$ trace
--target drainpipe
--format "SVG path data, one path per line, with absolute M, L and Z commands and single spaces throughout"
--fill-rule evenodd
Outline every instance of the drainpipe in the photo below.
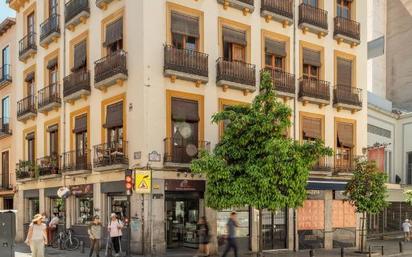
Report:
M 63 5 L 63 14 L 60 19 L 63 20 L 63 38 L 62 36 L 63 44 L 63 53 L 62 57 L 63 63 L 62 67 L 63 71 L 63 79 L 66 75 L 66 30 L 64 24 L 65 11 L 64 6 L 64 2 Z M 66 143 L 67 145 L 66 138 L 66 102 L 62 100 L 63 104 L 63 125 L 62 123 L 63 131 L 63 153 L 67 152 L 66 151 Z M 66 186 L 66 177 L 64 173 L 62 173 L 63 185 L 64 186 Z M 63 97 L 64 93 L 64 87 L 62 82 L 61 89 L 61 97 Z M 66 213 L 64 223 L 67 229 L 67 211 Z M 66 211 L 70 209 L 70 208 L 65 207 Z M 62 160 L 64 163 L 64 158 L 65 156 L 63 154 L 63 160 Z M 66 206 L 68 201 L 66 199 Z M 60 81 L 62 81 L 61 78 Z
M 295 76 L 295 95 L 293 103 L 293 139 L 295 140 L 297 139 L 296 130 L 296 119 L 297 111 L 296 109 L 297 105 L 298 87 L 299 87 L 297 77 L 296 70 L 297 72 L 296 61 L 296 52 L 297 41 L 296 37 L 297 31 L 297 22 L 298 22 L 296 10 L 296 1 L 297 0 L 293 1 L 293 10 L 294 14 L 293 16 L 294 20 L 293 25 L 293 73 Z M 294 229 L 293 238 L 293 250 L 297 252 L 297 240 L 296 238 L 297 234 L 297 230 L 296 209 L 293 209 L 293 231 Z

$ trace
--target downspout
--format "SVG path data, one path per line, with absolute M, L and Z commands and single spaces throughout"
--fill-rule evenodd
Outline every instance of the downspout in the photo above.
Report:
M 293 139 L 295 140 L 297 139 L 296 130 L 296 122 L 297 118 L 296 117 L 297 113 L 296 109 L 297 105 L 298 87 L 298 83 L 296 71 L 297 71 L 296 62 L 296 47 L 297 43 L 296 40 L 297 26 L 296 7 L 296 0 L 293 1 L 293 10 L 294 14 L 293 15 L 294 19 L 293 26 L 293 73 L 295 76 L 295 95 L 293 103 Z M 296 209 L 293 209 L 293 231 L 294 229 L 293 238 L 293 250 L 297 252 L 297 224 Z
M 63 79 L 66 75 L 66 30 L 63 22 L 63 38 L 62 36 L 63 44 L 63 58 L 62 56 L 63 64 Z M 63 153 L 65 153 L 66 151 L 66 123 L 66 103 L 67 102 L 63 101 L 63 125 L 62 123 L 63 131 Z M 62 173 L 63 185 L 65 188 L 66 184 L 66 178 L 65 173 Z M 67 211 L 66 213 L 64 223 L 67 229 L 68 226 L 67 221 Z M 61 89 L 61 96 L 63 96 L 64 92 L 64 86 L 62 82 Z M 64 22 L 65 12 L 64 3 L 63 6 L 63 14 L 64 14 L 61 18 Z M 63 154 L 63 159 L 62 161 L 64 162 L 65 155 Z M 66 207 L 66 210 L 70 209 Z

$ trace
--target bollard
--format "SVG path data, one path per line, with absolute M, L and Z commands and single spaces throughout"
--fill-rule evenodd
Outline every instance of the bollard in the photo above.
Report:
M 381 249 L 381 255 L 384 256 L 384 246 L 382 244 Z
M 82 241 L 80 241 L 80 253 L 84 253 L 85 251 L 84 246 L 84 242 Z
M 403 253 L 403 242 L 401 241 L 399 241 L 399 249 L 400 253 Z
M 309 256 L 312 257 L 314 257 L 314 252 L 312 248 L 309 252 Z
M 371 257 L 372 257 L 371 246 L 369 246 L 369 252 L 368 256 Z
M 341 257 L 344 257 L 345 255 L 344 251 L 344 247 L 341 247 Z

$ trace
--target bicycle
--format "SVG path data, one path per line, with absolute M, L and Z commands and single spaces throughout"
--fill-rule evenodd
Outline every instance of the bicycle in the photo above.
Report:
M 73 230 L 71 229 L 67 229 L 67 230 L 59 232 L 57 236 L 55 238 L 52 243 L 52 247 L 54 248 L 58 248 L 61 244 L 61 248 L 66 250 L 71 251 L 78 249 L 80 245 L 80 241 L 77 237 L 73 236 Z

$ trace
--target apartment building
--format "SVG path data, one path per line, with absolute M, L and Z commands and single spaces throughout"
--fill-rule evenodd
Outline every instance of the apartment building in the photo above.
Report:
M 337 152 L 333 157 L 321 159 L 313 168 L 308 186 L 309 195 L 303 206 L 297 210 L 287 209 L 264 213 L 264 246 L 266 250 L 320 247 L 329 248 L 356 244 L 359 221 L 353 207 L 343 201 L 342 191 L 351 173 L 355 156 L 364 154 L 366 147 L 366 43 L 366 2 L 358 0 L 327 1 L 323 0 L 283 1 L 261 0 L 180 0 L 136 1 L 84 0 L 58 1 L 10 0 L 9 5 L 17 11 L 17 39 L 20 43 L 16 74 L 24 74 L 16 80 L 18 105 L 17 117 L 17 166 L 19 207 L 19 234 L 21 239 L 30 217 L 37 211 L 60 215 L 67 226 L 86 239 L 86 227 L 93 214 L 100 214 L 107 225 L 108 214 L 113 211 L 130 220 L 129 231 L 124 238 L 125 248 L 129 240 L 132 252 L 161 254 L 169 249 L 182 247 L 197 248 L 196 222 L 203 214 L 208 217 L 213 235 L 222 236 L 225 232 L 226 220 L 231 210 L 212 210 L 206 207 L 204 194 L 206 186 L 205 177 L 190 173 L 190 162 L 201 149 L 213 149 L 224 130 L 224 124 L 217 125 L 210 122 L 212 114 L 230 105 L 250 102 L 258 92 L 260 70 L 269 70 L 280 98 L 293 109 L 293 125 L 288 136 L 297 140 L 322 139 Z M 244 250 L 256 250 L 258 239 L 258 212 L 246 206 L 237 209 L 240 222 L 238 236 Z M 124 171 L 127 167 L 138 170 L 152 170 L 152 195 L 133 194 L 127 197 L 123 184 Z M 71 196 L 66 201 L 57 197 L 57 189 L 64 186 L 71 190 Z M 213 242 L 212 251 L 217 251 L 217 242 Z
M 13 54 L 16 53 L 15 34 L 15 19 L 11 18 L 7 18 L 0 23 L 0 61 L 0 99 L 1 103 L 0 108 L 0 153 L 1 157 L 0 162 L 0 172 L 1 176 L 0 183 L 0 209 L 13 209 L 14 203 L 13 198 L 15 191 L 15 148 L 13 147 L 13 143 L 16 123 L 14 119 L 15 111 L 15 106 L 12 104 L 15 100 L 14 91 L 15 85 L 13 82 L 15 73 L 14 72 L 14 67 L 15 63 L 13 58 Z

